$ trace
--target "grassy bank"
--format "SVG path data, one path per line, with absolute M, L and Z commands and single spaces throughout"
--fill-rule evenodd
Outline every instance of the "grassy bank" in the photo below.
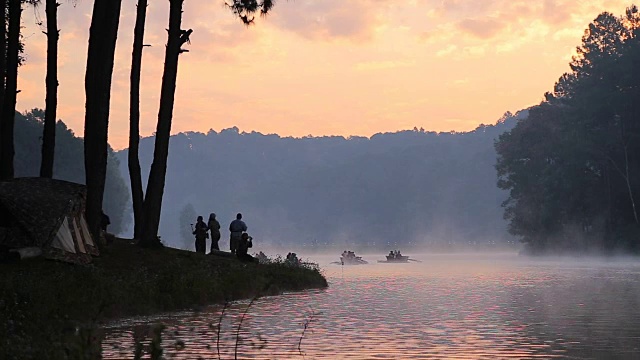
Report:
M 327 283 L 318 270 L 288 266 L 282 263 L 262 264 L 242 263 L 235 259 L 200 254 L 169 248 L 156 250 L 139 248 L 124 241 L 116 241 L 87 267 L 39 259 L 17 263 L 0 265 L 0 358 L 64 358 L 86 358 L 94 343 L 96 325 L 103 321 L 126 316 L 144 315 L 167 311 L 192 308 L 261 295 L 274 295 L 286 291 L 326 287 Z M 78 327 L 87 331 L 76 331 Z

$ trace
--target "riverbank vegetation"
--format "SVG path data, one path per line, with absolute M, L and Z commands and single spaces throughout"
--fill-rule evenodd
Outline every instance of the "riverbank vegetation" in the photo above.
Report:
M 632 5 L 621 18 L 606 12 L 599 15 L 589 26 L 571 63 L 571 72 L 563 74 L 541 104 L 530 109 L 528 118 L 520 121 L 514 129 L 501 136 L 497 142 L 499 187 L 511 192 L 505 204 L 505 216 L 510 222 L 509 229 L 512 234 L 519 236 L 533 253 L 559 252 L 622 251 L 638 252 L 640 248 L 640 231 L 638 195 L 640 188 L 640 75 L 637 68 L 640 61 L 640 11 Z
M 262 295 L 274 295 L 286 291 L 327 287 L 326 280 L 317 268 L 295 267 L 276 261 L 265 264 L 244 263 L 232 258 L 204 255 L 170 248 L 146 249 L 124 240 L 115 240 L 114 244 L 104 247 L 102 256 L 95 258 L 91 265 L 81 266 L 46 260 L 36 260 L 0 265 L 0 358 L 30 358 L 46 359 L 69 358 L 66 354 L 82 351 L 78 358 L 91 358 L 91 353 L 99 353 L 100 345 L 99 325 L 105 321 L 127 316 L 146 315 L 181 309 L 189 309 Z

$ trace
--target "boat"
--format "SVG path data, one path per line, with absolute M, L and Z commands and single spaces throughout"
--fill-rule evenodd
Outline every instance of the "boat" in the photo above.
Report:
M 401 255 L 399 251 L 390 251 L 390 253 L 386 256 L 386 260 L 378 260 L 378 263 L 406 263 L 410 261 L 420 262 L 418 260 L 410 259 L 409 256 Z
M 343 252 L 340 258 L 340 262 L 337 262 L 337 264 L 346 265 L 355 265 L 368 264 L 368 262 L 360 257 L 361 256 L 356 256 L 354 252 L 350 251 L 346 251 L 344 252 Z

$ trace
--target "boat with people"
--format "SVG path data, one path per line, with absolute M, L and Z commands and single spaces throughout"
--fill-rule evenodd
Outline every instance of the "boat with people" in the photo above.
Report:
M 419 262 L 418 260 L 410 259 L 410 257 L 408 256 L 402 255 L 399 250 L 395 250 L 395 251 L 391 250 L 387 256 L 386 254 L 386 260 L 378 260 L 379 263 L 408 263 L 406 262 L 412 261 Z
M 368 262 L 360 257 L 361 256 L 356 256 L 354 252 L 352 251 L 344 251 L 341 255 L 340 260 L 341 261 L 336 263 L 338 264 L 345 265 L 355 265 L 368 264 Z

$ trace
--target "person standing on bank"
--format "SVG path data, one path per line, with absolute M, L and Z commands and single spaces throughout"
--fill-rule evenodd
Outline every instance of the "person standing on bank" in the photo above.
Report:
M 206 223 L 204 223 L 202 215 L 197 217 L 197 222 L 193 231 L 193 233 L 195 236 L 196 240 L 195 242 L 196 252 L 204 254 L 206 253 L 206 238 L 208 238 L 208 228 Z
M 243 215 L 239 212 L 236 217 L 236 220 L 232 221 L 229 227 L 230 235 L 230 247 L 231 253 L 236 254 L 241 239 L 242 233 L 247 231 L 247 227 L 245 223 L 241 220 Z
M 211 237 L 211 250 L 209 251 L 213 252 L 213 250 L 221 250 L 219 249 L 219 245 L 218 243 L 221 237 L 220 231 L 220 227 L 221 227 L 219 223 L 216 219 L 216 215 L 215 213 L 211 213 L 207 224 L 209 231 L 210 229 Z

